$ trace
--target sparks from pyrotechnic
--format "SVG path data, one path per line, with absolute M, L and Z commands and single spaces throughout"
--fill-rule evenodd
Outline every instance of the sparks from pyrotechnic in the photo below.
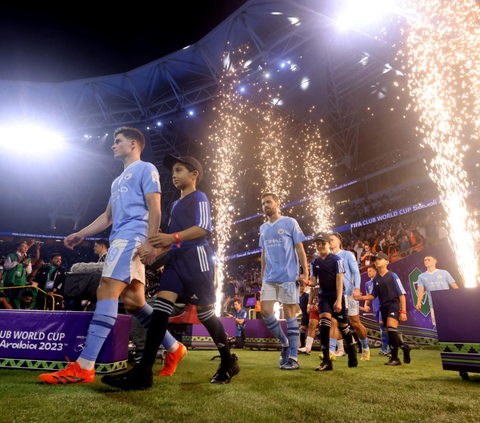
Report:
M 222 290 L 226 274 L 226 249 L 231 237 L 231 224 L 233 216 L 227 208 L 239 194 L 237 187 L 236 169 L 239 159 L 239 148 L 242 143 L 242 136 L 248 129 L 244 119 L 246 106 L 249 101 L 242 101 L 238 88 L 240 81 L 231 57 L 236 54 L 243 55 L 248 51 L 248 47 L 234 51 L 229 55 L 225 54 L 223 60 L 224 65 L 223 73 L 220 79 L 221 88 L 218 98 L 218 106 L 213 109 L 217 116 L 211 127 L 212 133 L 209 138 L 213 159 L 212 185 L 213 201 L 212 205 L 215 217 L 215 240 L 217 245 L 216 256 L 217 270 L 216 268 L 217 283 L 215 311 L 218 316 L 221 311 Z M 243 60 L 239 60 L 239 69 L 243 69 Z
M 475 253 L 475 243 L 479 238 L 476 222 L 468 211 L 465 201 L 469 184 L 463 165 L 464 152 L 469 148 L 462 140 L 466 136 L 476 140 L 480 125 L 480 9 L 474 0 L 405 0 L 409 27 L 407 34 L 409 74 L 408 79 L 410 91 L 414 104 L 414 110 L 419 112 L 421 126 L 417 129 L 423 136 L 423 142 L 431 147 L 436 154 L 429 167 L 432 180 L 437 184 L 447 216 L 446 222 L 449 239 L 456 256 L 458 266 L 468 288 L 477 285 L 478 267 L 478 258 Z M 469 133 L 469 122 L 475 127 L 475 133 Z

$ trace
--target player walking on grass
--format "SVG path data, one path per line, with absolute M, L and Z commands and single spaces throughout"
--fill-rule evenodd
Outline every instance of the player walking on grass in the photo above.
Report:
M 299 370 L 298 358 L 299 328 L 296 316 L 296 309 L 299 302 L 299 282 L 304 285 L 308 279 L 307 260 L 302 242 L 306 239 L 296 220 L 289 217 L 281 216 L 279 212 L 279 203 L 277 195 L 272 193 L 263 193 L 262 198 L 262 209 L 269 220 L 260 227 L 261 267 L 261 274 L 263 282 L 261 296 L 261 314 L 268 328 L 281 344 L 282 348 L 280 359 L 280 370 Z M 287 334 L 286 336 L 274 314 L 274 304 L 278 301 L 282 302 L 287 324 Z M 299 277 L 299 261 L 303 272 Z
M 42 374 L 38 378 L 49 384 L 89 383 L 95 380 L 95 362 L 104 342 L 114 325 L 117 317 L 118 299 L 122 297 L 127 311 L 137 317 L 141 324 L 148 329 L 153 310 L 145 301 L 144 287 L 145 283 L 145 267 L 155 259 L 157 252 L 154 246 L 148 241 L 147 236 L 155 235 L 158 231 L 161 219 L 160 198 L 161 187 L 158 172 L 154 165 L 141 161 L 140 156 L 145 144 L 144 135 L 136 128 L 122 127 L 115 130 L 112 148 L 115 158 L 124 161 L 124 171 L 111 185 L 111 195 L 106 211 L 91 224 L 79 232 L 68 236 L 63 243 L 71 249 L 82 242 L 84 238 L 95 235 L 113 224 L 110 239 L 110 245 L 97 294 L 98 303 L 88 330 L 85 346 L 77 361 L 58 372 Z M 182 351 L 186 348 L 168 334 L 164 342 L 164 346 L 169 352 Z M 136 251 L 142 253 L 142 259 L 136 255 Z
M 198 318 L 208 331 L 219 351 L 221 358 L 221 364 L 210 382 L 220 384 L 228 383 L 240 370 L 236 357 L 231 354 L 223 325 L 215 313 L 213 303 L 215 302 L 213 254 L 207 241 L 211 231 L 210 205 L 205 193 L 196 190 L 197 183 L 202 179 L 203 171 L 201 164 L 194 158 L 188 156 L 178 157 L 166 155 L 163 161 L 164 166 L 172 170 L 173 182 L 177 189 L 181 190 L 181 198 L 172 204 L 168 233 L 149 236 L 148 242 L 156 248 L 172 247 L 167 257 L 159 292 L 158 292 L 142 358 L 139 364 L 129 371 L 116 376 L 104 376 L 101 381 L 113 387 L 125 390 L 134 389 L 149 389 L 152 385 L 152 369 L 156 359 L 156 354 L 166 332 L 169 316 L 173 310 L 175 302 L 179 295 L 196 306 Z M 146 253 L 142 251 L 140 257 Z
M 410 355 L 411 347 L 403 343 L 398 334 L 398 327 L 399 321 L 404 322 L 407 320 L 406 301 L 405 291 L 399 278 L 395 273 L 391 272 L 387 269 L 389 262 L 389 256 L 383 253 L 378 253 L 376 257 L 375 264 L 378 270 L 378 274 L 374 278 L 371 293 L 362 297 L 363 300 L 373 300 L 378 297 L 380 302 L 380 312 L 382 317 L 382 321 L 387 324 L 387 333 L 390 341 L 392 353 L 390 360 L 385 365 L 396 366 L 401 365 L 398 355 L 398 349 L 401 348 L 404 353 L 404 363 L 409 364 L 411 360 Z
M 332 252 L 343 260 L 344 270 L 343 283 L 346 296 L 345 301 L 348 312 L 348 316 L 350 324 L 356 332 L 361 343 L 362 350 L 361 361 L 370 361 L 370 352 L 367 335 L 367 330 L 360 321 L 359 310 L 359 302 L 357 299 L 361 297 L 360 287 L 361 281 L 358 265 L 353 253 L 341 249 L 342 243 L 342 235 L 336 232 L 330 235 L 330 245 Z
M 375 317 L 380 327 L 382 342 L 382 347 L 379 353 L 381 355 L 387 355 L 391 354 L 390 348 L 389 339 L 386 333 L 382 318 L 380 311 L 380 303 L 378 297 L 373 300 L 365 300 L 365 312 L 369 312 L 371 308 Z M 367 273 L 370 280 L 365 283 L 365 287 L 367 294 L 371 294 L 373 289 L 373 280 L 377 274 L 377 269 L 374 264 L 367 267 Z
M 348 367 L 356 367 L 358 363 L 356 357 L 357 351 L 355 346 L 353 340 L 345 306 L 343 280 L 344 268 L 342 259 L 336 255 L 330 253 L 329 249 L 330 235 L 324 231 L 314 235 L 315 246 L 319 256 L 311 262 L 311 284 L 319 284 L 320 288 L 318 302 L 320 322 L 320 334 L 321 346 L 323 354 L 323 360 L 320 366 L 314 369 L 318 371 L 328 371 L 333 369 L 332 361 L 329 352 L 329 343 L 331 322 L 332 316 L 338 321 L 338 328 L 347 345 L 348 359 Z

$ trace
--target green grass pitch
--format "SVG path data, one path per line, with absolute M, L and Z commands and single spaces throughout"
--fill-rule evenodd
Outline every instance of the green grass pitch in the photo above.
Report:
M 301 369 L 297 371 L 280 371 L 278 364 L 279 352 L 247 350 L 236 351 L 242 370 L 230 385 L 218 386 L 209 384 L 209 379 L 215 372 L 219 360 L 210 361 L 216 351 L 192 350 L 181 363 L 172 377 L 164 378 L 155 377 L 152 391 L 121 392 L 102 384 L 98 375 L 93 384 L 58 386 L 43 385 L 37 378 L 39 371 L 0 369 L 0 423 L 40 422 L 119 422 L 132 423 L 155 422 L 295 422 L 363 423 L 424 422 L 480 422 L 480 375 L 470 374 L 471 381 L 463 381 L 457 372 L 442 371 L 439 350 L 412 350 L 412 364 L 394 368 L 384 365 L 386 358 L 378 355 L 378 349 L 372 349 L 372 361 L 359 363 L 358 368 L 348 369 L 346 357 L 338 358 L 332 372 L 322 373 L 313 371 L 319 362 L 317 353 L 299 358 Z M 162 368 L 158 364 L 154 370 L 158 372 Z

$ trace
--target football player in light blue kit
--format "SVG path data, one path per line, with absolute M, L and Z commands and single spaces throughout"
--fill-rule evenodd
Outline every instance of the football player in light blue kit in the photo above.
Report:
M 145 265 L 151 264 L 157 255 L 156 249 L 148 242 L 147 237 L 158 233 L 161 219 L 160 196 L 161 189 L 158 171 L 154 165 L 140 160 L 140 155 L 146 143 L 143 134 L 135 128 L 122 127 L 115 130 L 112 148 L 115 158 L 124 161 L 124 171 L 111 185 L 111 195 L 106 211 L 91 224 L 77 233 L 69 235 L 64 242 L 67 247 L 71 249 L 82 242 L 84 238 L 95 235 L 112 225 L 110 245 L 97 294 L 97 305 L 88 330 L 85 346 L 77 361 L 59 372 L 43 374 L 39 376 L 42 381 L 51 384 L 90 383 L 95 380 L 95 361 L 105 340 L 113 327 L 117 318 L 118 302 L 120 295 L 127 311 L 137 317 L 141 324 L 147 328 L 153 312 L 152 307 L 145 302 Z M 171 336 L 171 343 L 166 342 L 170 349 L 177 341 Z M 144 257 L 141 261 L 137 254 L 144 251 Z
M 345 301 L 348 312 L 348 317 L 351 325 L 358 336 L 362 347 L 362 352 L 361 361 L 370 361 L 370 352 L 367 335 L 367 330 L 360 321 L 359 312 L 359 301 L 356 299 L 361 297 L 360 287 L 361 281 L 358 265 L 353 253 L 341 249 L 342 242 L 342 238 L 341 234 L 335 232 L 330 235 L 330 247 L 333 253 L 343 259 L 345 272 L 343 277 L 345 293 Z
M 420 311 L 425 291 L 427 292 L 430 305 L 432 322 L 435 327 L 436 324 L 434 310 L 431 295 L 431 291 L 442 290 L 448 290 L 449 288 L 458 289 L 458 285 L 447 270 L 436 269 L 437 261 L 435 257 L 427 255 L 424 259 L 424 263 L 427 269 L 427 271 L 421 274 L 418 279 L 418 298 L 416 308 Z
M 260 227 L 260 246 L 262 250 L 261 259 L 261 272 L 263 284 L 261 294 L 261 314 L 267 326 L 272 333 L 280 342 L 282 346 L 282 352 L 280 358 L 280 369 L 285 370 L 294 370 L 299 369 L 298 358 L 299 328 L 296 316 L 296 311 L 299 300 L 299 283 L 304 284 L 308 281 L 308 269 L 306 256 L 302 242 L 306 239 L 296 220 L 289 217 L 281 216 L 279 212 L 279 203 L 277 195 L 272 193 L 263 193 L 262 198 L 262 209 L 269 220 Z M 282 302 L 287 324 L 287 334 L 286 336 L 274 314 L 274 305 L 277 301 Z M 299 276 L 299 261 L 302 268 L 303 273 Z

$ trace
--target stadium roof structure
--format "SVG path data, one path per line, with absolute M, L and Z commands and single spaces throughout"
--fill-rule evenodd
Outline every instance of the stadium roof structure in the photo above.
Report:
M 188 133 L 188 127 L 179 122 L 174 124 L 172 119 L 185 116 L 191 108 L 200 107 L 217 96 L 220 89 L 220 76 L 234 49 L 248 44 L 250 48 L 248 59 L 250 81 L 262 78 L 269 72 L 285 86 L 281 107 L 292 111 L 301 118 L 308 116 L 309 109 L 314 103 L 316 116 L 324 119 L 335 160 L 348 168 L 357 163 L 362 116 L 359 112 L 365 105 L 365 93 L 378 99 L 385 95 L 386 86 L 382 79 L 388 74 L 402 74 L 392 66 L 396 52 L 389 43 L 362 32 L 355 32 L 355 36 L 346 36 L 337 31 L 335 20 L 345 2 L 322 0 L 250 0 L 202 39 L 176 52 L 123 74 L 59 83 L 39 83 L 8 81 L 0 81 L 0 114 L 6 119 L 24 116 L 29 119 L 42 120 L 75 134 L 127 125 L 152 125 L 149 135 L 155 161 L 159 165 L 165 153 L 198 154 L 204 148 Z M 174 187 L 167 186 L 162 192 L 167 205 L 176 194 Z M 172 123 L 159 128 L 154 123 L 162 118 Z M 289 76 L 280 75 L 284 64 Z

